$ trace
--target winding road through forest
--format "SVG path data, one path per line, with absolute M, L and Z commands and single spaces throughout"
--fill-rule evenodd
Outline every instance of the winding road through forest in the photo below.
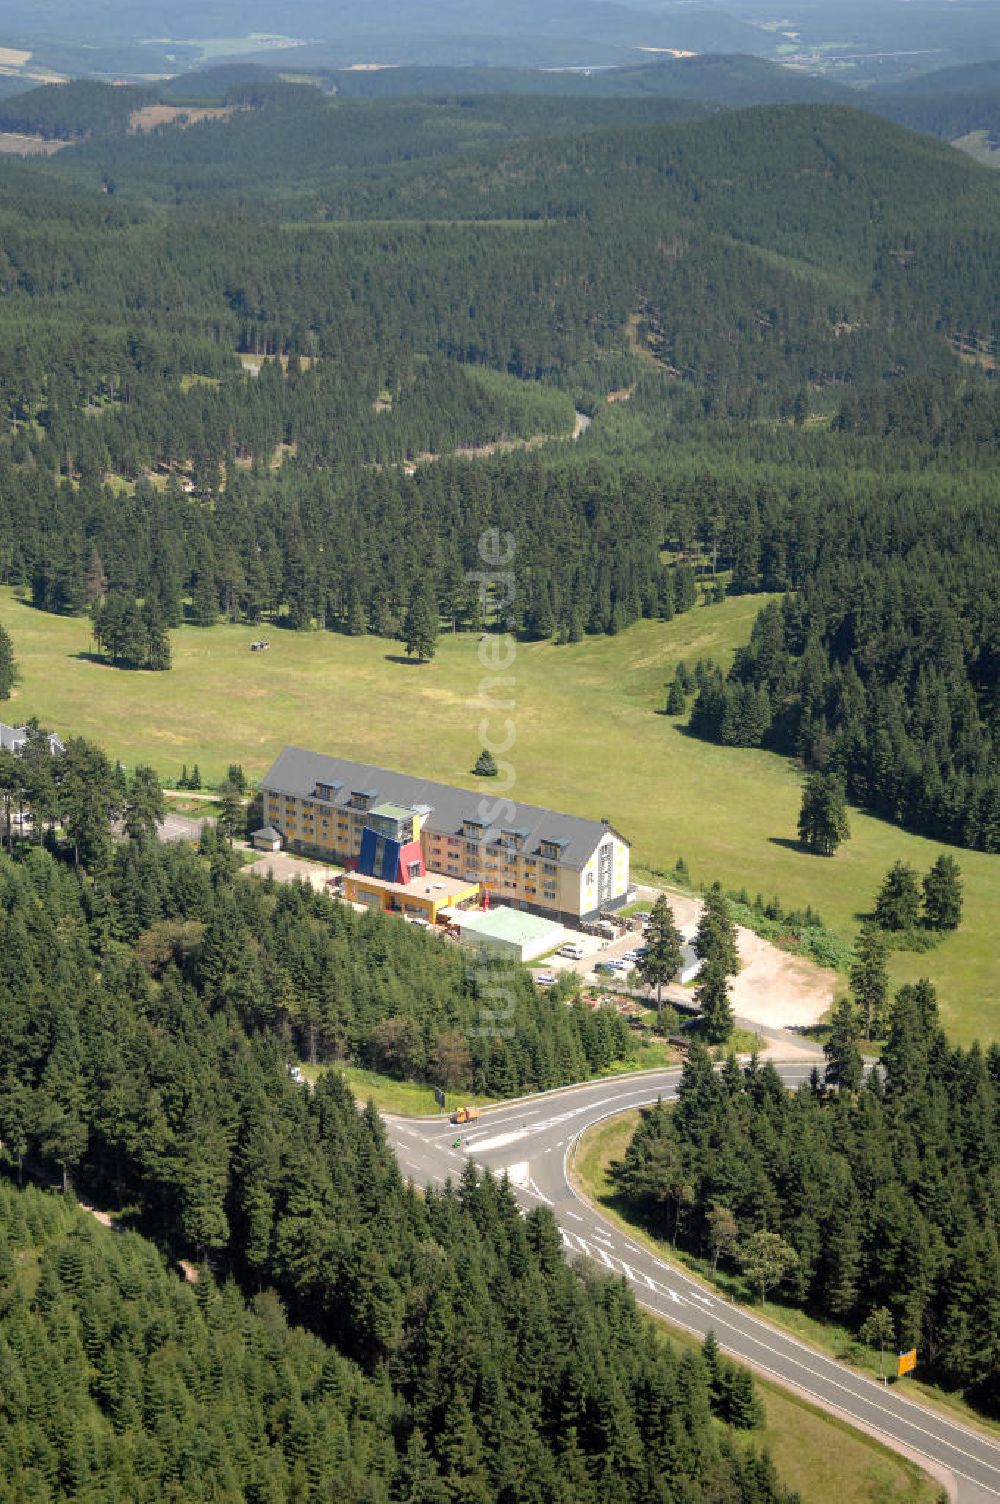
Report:
M 404 1173 L 419 1185 L 459 1179 L 467 1157 L 497 1175 L 506 1172 L 524 1209 L 548 1205 L 559 1224 L 567 1256 L 588 1256 L 613 1275 L 626 1277 L 640 1305 L 700 1336 L 713 1329 L 722 1348 L 770 1379 L 801 1394 L 919 1462 L 950 1487 L 959 1504 L 983 1504 L 1000 1499 L 1000 1445 L 943 1414 L 907 1398 L 899 1386 L 887 1387 L 863 1376 L 739 1306 L 735 1306 L 656 1255 L 587 1201 L 573 1185 L 572 1166 L 580 1137 L 590 1126 L 628 1109 L 675 1096 L 681 1073 L 676 1068 L 593 1082 L 524 1099 L 485 1111 L 471 1130 L 458 1129 L 446 1121 L 385 1116 L 386 1128 Z M 775 1065 L 789 1089 L 809 1078 L 810 1062 Z

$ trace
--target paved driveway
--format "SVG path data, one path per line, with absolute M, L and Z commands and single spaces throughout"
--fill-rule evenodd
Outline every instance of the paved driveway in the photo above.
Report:
M 332 865 L 294 856 L 284 850 L 279 852 L 258 854 L 256 860 L 247 863 L 241 870 L 244 875 L 252 875 L 263 878 L 270 874 L 279 882 L 290 882 L 296 880 L 309 882 L 315 889 L 328 890 L 332 881 L 340 876 L 342 869 Z

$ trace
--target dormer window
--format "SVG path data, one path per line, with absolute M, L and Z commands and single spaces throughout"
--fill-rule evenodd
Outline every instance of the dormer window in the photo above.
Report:
M 378 797 L 376 790 L 370 789 L 352 790 L 348 802 L 349 808 L 366 813 Z

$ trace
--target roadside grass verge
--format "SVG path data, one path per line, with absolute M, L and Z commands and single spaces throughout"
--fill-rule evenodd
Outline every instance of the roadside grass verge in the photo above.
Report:
M 936 1504 L 942 1496 L 941 1487 L 924 1473 L 918 1465 L 798 1396 L 755 1374 L 753 1382 L 765 1408 L 765 1425 L 750 1433 L 729 1433 L 738 1441 L 746 1439 L 759 1451 L 768 1451 L 784 1484 L 798 1492 L 805 1504 Z M 652 1316 L 678 1347 L 696 1349 L 701 1346 L 697 1339 L 663 1319 Z
M 444 1121 L 450 1112 L 461 1106 L 490 1106 L 494 1098 L 478 1097 L 471 1093 L 448 1092 L 446 1097 L 447 1105 L 445 1112 L 438 1108 L 432 1087 L 426 1084 L 399 1080 L 361 1067 L 336 1063 L 313 1065 L 300 1062 L 300 1069 L 307 1080 L 314 1082 L 323 1074 L 332 1070 L 343 1075 L 356 1099 L 363 1104 L 372 1099 L 379 1111 L 408 1116 L 428 1116 L 439 1115 Z
M 851 942 L 889 867 L 898 859 L 925 873 L 943 848 L 874 818 L 851 810 L 852 838 L 831 858 L 808 855 L 796 843 L 802 777 L 791 761 L 765 752 L 710 745 L 688 735 L 684 720 L 660 714 L 676 663 L 709 656 L 726 666 L 768 597 L 754 595 L 696 608 L 668 622 L 643 621 L 616 636 L 587 638 L 578 644 L 518 643 L 514 668 L 517 794 L 527 801 L 598 819 L 605 814 L 632 840 L 632 870 L 669 870 L 683 856 L 693 885 L 718 879 L 728 889 L 779 895 L 786 908 L 817 910 L 829 930 Z M 174 667 L 169 673 L 125 672 L 91 660 L 89 621 L 36 612 L 8 587 L 0 589 L 0 620 L 11 634 L 22 677 L 14 699 L 1 707 L 4 720 L 34 716 L 55 730 L 90 737 L 128 766 L 148 761 L 168 785 L 196 761 L 207 783 L 219 785 L 235 760 L 258 780 L 284 745 L 292 743 L 469 787 L 478 750 L 482 671 L 475 634 L 442 634 L 433 662 L 407 665 L 395 640 L 268 628 L 269 654 L 249 653 L 260 626 L 183 627 L 171 634 Z M 1000 861 L 983 853 L 955 851 L 966 885 L 963 926 L 927 954 L 894 951 L 889 963 L 895 985 L 926 975 L 937 983 L 943 1024 L 957 1043 L 1000 1035 L 1000 954 L 993 940 L 1000 903 Z M 405 750 L 399 740 L 399 726 L 408 727 Z
M 710 1263 L 655 1237 L 626 1207 L 608 1173 L 610 1163 L 623 1157 L 641 1114 L 636 1108 L 594 1126 L 583 1134 L 569 1168 L 578 1187 L 607 1217 L 663 1259 L 702 1279 L 706 1286 L 740 1304 L 753 1309 L 755 1314 L 870 1377 L 879 1378 L 881 1360 L 878 1351 L 867 1347 L 844 1327 L 818 1320 L 771 1296 L 765 1308 L 747 1298 L 747 1287 L 740 1276 L 723 1268 L 713 1273 Z M 1000 1425 L 985 1418 L 958 1397 L 910 1376 L 905 1381 L 906 1393 L 995 1440 L 1000 1438 Z
M 366 1068 L 340 1062 L 326 1062 L 314 1065 L 299 1060 L 298 1064 L 306 1081 L 315 1082 L 324 1072 L 337 1071 L 343 1075 L 356 1099 L 363 1104 L 372 1099 L 378 1110 L 402 1116 L 440 1116 L 442 1120 L 458 1107 L 503 1105 L 508 1099 L 500 1099 L 465 1091 L 446 1091 L 446 1111 L 438 1109 L 432 1085 L 397 1079 Z M 636 1060 L 614 1062 L 609 1068 L 591 1079 L 599 1079 L 677 1064 L 677 1056 L 664 1041 L 642 1044 Z

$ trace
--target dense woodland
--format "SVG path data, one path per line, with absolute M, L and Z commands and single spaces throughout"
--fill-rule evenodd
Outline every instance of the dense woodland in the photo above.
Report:
M 686 1065 L 676 1107 L 659 1104 L 645 1113 L 615 1176 L 624 1198 L 665 1236 L 714 1260 L 739 1265 L 748 1242 L 760 1230 L 775 1234 L 792 1250 L 781 1286 L 785 1297 L 855 1330 L 882 1307 L 890 1314 L 883 1342 L 902 1351 L 917 1346 L 923 1370 L 994 1415 L 1000 1414 L 1000 1250 L 997 1239 L 1000 1150 L 1000 1049 L 952 1049 L 939 1028 L 933 987 L 925 981 L 899 990 L 880 1074 L 872 1073 L 858 1091 L 827 1092 L 817 1082 L 789 1094 L 769 1065 L 741 1071 L 733 1061 L 716 1075 L 704 1050 L 695 1047 Z
M 114 662 L 169 664 L 165 632 L 182 621 L 267 620 L 294 628 L 400 635 L 415 598 L 435 597 L 443 627 L 476 631 L 506 618 L 501 598 L 470 579 L 486 527 L 515 534 L 513 628 L 525 636 L 572 640 L 691 607 L 699 572 L 710 591 L 783 593 L 781 613 L 766 612 L 727 680 L 711 675 L 693 717 L 698 733 L 737 744 L 770 746 L 843 773 L 851 798 L 936 837 L 995 851 L 1000 841 L 995 453 L 1000 417 L 992 371 L 999 333 L 1000 183 L 951 149 L 831 104 L 774 106 L 651 125 L 649 107 L 678 101 L 429 94 L 413 99 L 346 98 L 259 77 L 225 85 L 230 118 L 129 135 L 119 92 L 88 84 L 18 96 L 22 125 L 87 138 L 46 163 L 3 162 L 0 268 L 0 580 L 21 586 L 41 610 L 94 613 L 97 638 Z M 548 437 L 566 442 L 462 457 L 463 448 Z M 575 444 L 573 405 L 596 420 Z
M 451 1084 L 504 1091 L 577 1077 L 599 1063 L 585 1048 L 615 1047 L 616 1020 L 538 1001 L 526 972 L 510 979 L 512 1022 L 486 1024 L 476 988 L 497 978 L 469 976 L 459 953 L 382 916 L 360 917 L 296 885 L 276 889 L 235 876 L 226 845 L 209 842 L 210 855 L 156 843 L 148 817 L 151 788 L 137 772 L 123 794 L 130 837 L 111 846 L 106 820 L 118 810 L 115 775 L 93 748 L 70 741 L 49 808 L 66 826 L 55 852 L 26 842 L 0 861 L 0 1139 L 11 1178 L 59 1176 L 104 1204 L 129 1207 L 131 1221 L 173 1256 L 208 1262 L 233 1282 L 220 1291 L 204 1263 L 196 1287 L 185 1286 L 138 1235 L 112 1239 L 65 1199 L 0 1187 L 0 1497 L 85 1498 L 286 1500 L 334 1488 L 348 1500 L 412 1504 L 615 1499 L 685 1504 L 792 1504 L 768 1463 L 712 1418 L 751 1430 L 761 1415 L 750 1381 L 712 1353 L 679 1356 L 638 1312 L 628 1288 L 566 1265 L 556 1224 L 546 1209 L 522 1218 L 510 1189 L 466 1170 L 460 1186 L 418 1193 L 405 1185 L 374 1109 L 360 1113 L 340 1075 L 325 1074 L 313 1090 L 291 1079 L 287 1061 L 295 1044 L 328 1056 L 375 1047 L 413 1075 L 426 1048 Z

